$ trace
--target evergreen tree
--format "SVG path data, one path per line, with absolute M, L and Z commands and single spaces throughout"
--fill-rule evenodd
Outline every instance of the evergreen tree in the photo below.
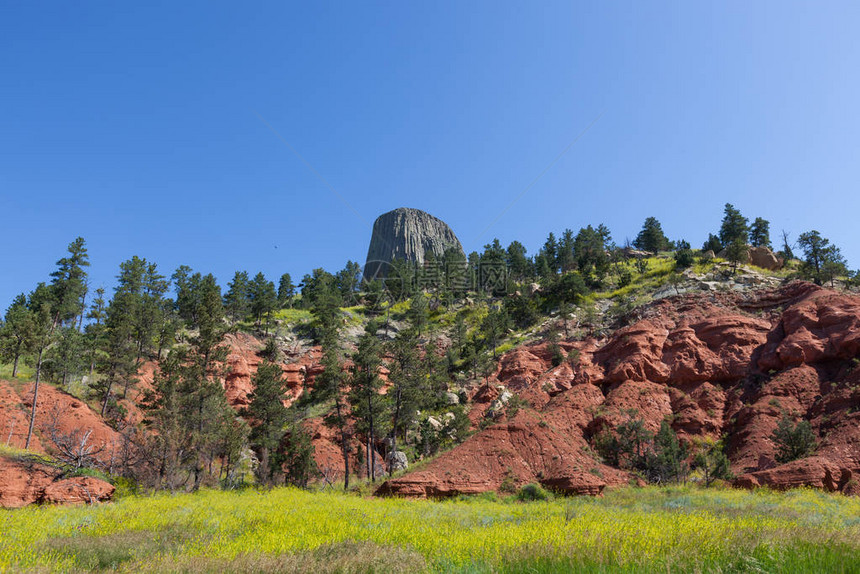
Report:
M 829 280 L 832 285 L 836 276 L 847 274 L 846 262 L 839 248 L 831 244 L 829 240 L 821 236 L 818 231 L 813 230 L 799 235 L 798 243 L 804 253 L 804 260 L 801 267 L 801 273 L 803 277 L 813 280 L 818 285 L 822 285 L 825 280 Z
M 784 414 L 781 418 L 776 429 L 771 437 L 777 448 L 776 461 L 780 463 L 786 463 L 811 455 L 817 448 L 817 441 L 809 421 L 802 420 L 795 423 L 790 415 Z
M 30 331 L 34 326 L 32 314 L 27 305 L 27 297 L 22 293 L 16 297 L 6 311 L 3 324 L 0 330 L 0 356 L 5 361 L 11 361 L 13 366 L 11 375 L 14 379 L 17 375 L 20 359 L 26 351 L 26 347 Z
M 733 205 L 726 203 L 724 210 L 724 216 L 719 234 L 719 238 L 722 245 L 727 248 L 736 240 L 745 246 L 749 241 L 749 230 L 748 219 L 742 216 L 740 212 Z
M 187 354 L 183 348 L 174 348 L 168 355 L 165 360 L 160 362 L 154 374 L 152 389 L 146 393 L 142 406 L 145 414 L 144 421 L 153 432 L 148 436 L 151 458 L 157 470 L 155 488 L 160 489 L 165 487 L 172 491 L 178 487 L 180 471 L 188 465 L 193 456 L 190 433 L 186 432 L 183 408 L 184 404 L 180 396 L 183 370 L 187 362 Z
M 726 258 L 732 265 L 732 272 L 735 273 L 739 265 L 747 261 L 749 256 L 747 245 L 740 237 L 735 237 L 728 245 L 726 249 Z
M 185 321 L 192 328 L 196 327 L 197 323 L 197 318 L 195 312 L 199 305 L 199 287 L 203 276 L 199 273 L 193 273 L 190 267 L 184 265 L 177 268 L 172 277 L 172 281 L 176 295 L 176 299 L 175 303 L 179 317 Z
M 286 482 L 300 488 L 307 488 L 310 481 L 317 473 L 317 465 L 314 457 L 315 449 L 310 432 L 300 423 L 296 422 L 291 425 L 287 437 L 284 461 Z
M 324 424 L 338 433 L 343 463 L 344 479 L 344 490 L 348 490 L 350 473 L 349 446 L 351 431 L 349 422 L 348 381 L 344 374 L 337 345 L 338 336 L 336 327 L 331 331 L 327 332 L 322 338 L 322 345 L 323 355 L 320 362 L 323 370 L 314 380 L 313 399 L 318 402 L 333 400 L 335 406 L 324 419 Z
M 280 278 L 278 288 L 277 299 L 279 308 L 284 309 L 282 308 L 292 307 L 292 302 L 295 295 L 295 286 L 292 281 L 291 277 L 289 273 L 284 273 Z
M 713 251 L 714 254 L 718 254 L 723 249 L 723 245 L 720 241 L 719 237 L 713 234 L 709 234 L 708 239 L 704 244 L 702 248 L 703 252 L 709 251 Z
M 251 421 L 250 444 L 258 455 L 259 465 L 257 471 L 259 482 L 266 484 L 272 484 L 282 462 L 277 452 L 286 433 L 287 409 L 284 405 L 286 398 L 286 384 L 281 366 L 264 360 L 251 380 L 255 390 L 249 395 L 249 406 L 241 413 Z
M 677 249 L 674 256 L 676 268 L 683 269 L 693 266 L 694 260 L 693 253 L 689 243 L 684 240 L 680 240 L 677 244 Z
M 794 259 L 795 257 L 792 248 L 792 246 L 789 242 L 789 233 L 784 230 L 782 232 L 783 241 L 782 254 L 786 260 Z
M 421 336 L 422 330 L 427 324 L 429 320 L 428 315 L 428 302 L 423 292 L 419 290 L 414 293 L 410 301 L 410 306 L 406 314 L 408 320 L 418 336 Z
M 350 260 L 346 264 L 343 270 L 337 273 L 335 280 L 338 290 L 340 291 L 342 300 L 349 306 L 356 304 L 356 294 L 360 286 L 361 266 L 357 263 Z
M 517 281 L 521 281 L 533 274 L 532 265 L 526 254 L 526 248 L 518 241 L 511 242 L 506 251 L 506 261 L 512 277 Z
M 85 345 L 84 336 L 74 327 L 64 327 L 55 331 L 56 344 L 52 347 L 48 356 L 47 366 L 53 380 L 67 390 L 71 379 L 80 374 L 84 367 L 85 353 Z
M 54 327 L 57 316 L 53 309 L 55 303 L 54 292 L 41 282 L 28 298 L 28 305 L 30 325 L 27 329 L 27 338 L 25 342 L 25 347 L 34 360 L 36 369 L 30 419 L 28 432 L 24 448 L 28 449 L 32 438 L 37 410 L 39 388 L 43 363 L 45 357 L 45 353 L 53 342 Z
M 84 239 L 78 236 L 68 247 L 68 256 L 64 257 L 57 261 L 57 268 L 51 275 L 52 279 L 51 286 L 54 301 L 53 310 L 54 314 L 53 321 L 54 326 L 65 324 L 76 325 L 83 313 L 85 296 L 87 291 L 87 274 L 84 268 L 89 267 L 90 263 Z
M 550 272 L 553 274 L 557 273 L 558 267 L 558 243 L 554 233 L 550 232 L 546 241 L 541 251 L 541 253 Z
M 689 470 L 686 462 L 688 451 L 686 444 L 679 441 L 676 434 L 667 421 L 664 420 L 661 424 L 660 428 L 654 439 L 653 452 L 649 453 L 646 462 L 646 472 L 651 482 L 663 483 L 685 481 Z
M 252 315 L 255 317 L 257 326 L 261 326 L 265 316 L 267 322 L 266 332 L 268 332 L 268 320 L 270 313 L 277 307 L 277 298 L 274 283 L 267 280 L 261 271 L 254 277 L 249 286 L 250 307 Z
M 633 243 L 636 248 L 645 251 L 656 253 L 660 251 L 665 251 L 669 249 L 669 241 L 662 229 L 661 223 L 655 217 L 647 217 L 642 228 Z
M 234 324 L 245 319 L 249 313 L 251 308 L 250 289 L 250 280 L 247 271 L 236 271 L 232 280 L 228 285 L 228 289 L 224 296 L 224 304 L 225 310 L 232 323 Z
M 706 443 L 701 450 L 697 452 L 693 460 L 695 467 L 702 471 L 702 478 L 706 486 L 710 486 L 715 480 L 728 480 L 732 478 L 732 475 L 728 458 L 724 452 L 724 446 L 721 440 L 713 443 Z
M 507 313 L 504 309 L 501 310 L 493 308 L 489 312 L 480 325 L 480 331 L 483 335 L 486 347 L 492 351 L 493 360 L 496 358 L 496 349 L 499 343 L 510 327 L 510 319 Z
M 378 375 L 378 370 L 381 365 L 380 345 L 374 334 L 367 332 L 359 338 L 357 351 L 353 356 L 354 367 L 350 383 L 351 390 L 349 396 L 351 411 L 356 419 L 357 431 L 364 434 L 366 438 L 366 459 L 368 475 L 373 482 L 376 478 L 375 451 L 374 446 L 377 434 L 382 431 L 382 418 L 384 414 L 384 397 L 379 394 L 382 382 Z
M 607 228 L 601 224 L 596 230 L 590 225 L 580 230 L 575 239 L 575 245 L 574 249 L 578 267 L 583 276 L 589 276 L 593 273 L 598 281 L 601 281 L 609 269 L 610 262 L 607 253 L 607 242 L 611 240 Z
M 751 226 L 749 236 L 751 245 L 755 247 L 763 247 L 770 248 L 772 247 L 770 237 L 770 222 L 760 217 L 757 217 Z
M 95 295 L 86 318 L 90 321 L 85 328 L 85 341 L 87 357 L 89 364 L 89 374 L 91 379 L 95 368 L 96 362 L 99 356 L 99 351 L 105 344 L 105 322 L 107 318 L 107 305 L 105 299 L 105 290 L 102 286 L 95 290 Z
M 575 237 L 572 229 L 565 229 L 559 242 L 556 261 L 559 269 L 562 273 L 569 271 L 575 268 L 576 264 L 575 253 Z

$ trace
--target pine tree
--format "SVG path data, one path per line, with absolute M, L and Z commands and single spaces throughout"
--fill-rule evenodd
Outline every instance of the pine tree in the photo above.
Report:
M 398 434 L 405 439 L 408 428 L 426 395 L 422 391 L 423 376 L 420 359 L 418 355 L 418 336 L 414 327 L 399 332 L 396 338 L 389 346 L 389 352 L 392 358 L 392 364 L 389 379 L 391 386 L 387 394 L 391 404 L 391 429 L 389 435 L 392 453 L 397 451 L 397 442 Z
M 278 288 L 277 299 L 279 308 L 284 309 L 282 308 L 292 307 L 292 302 L 295 295 L 295 286 L 292 281 L 291 277 L 289 273 L 284 273 L 280 278 Z
M 350 260 L 346 264 L 343 270 L 337 273 L 335 277 L 336 284 L 343 300 L 348 305 L 354 305 L 356 302 L 356 294 L 360 285 L 361 267 L 359 264 Z
M 87 274 L 84 268 L 90 265 L 89 259 L 84 239 L 78 236 L 68 247 L 68 256 L 56 261 L 57 268 L 51 275 L 52 279 L 51 288 L 55 302 L 53 310 L 54 314 L 53 325 L 67 324 L 76 325 L 83 313 L 85 296 L 87 291 Z
M 250 296 L 250 282 L 248 273 L 245 271 L 237 271 L 234 275 L 233 279 L 228 285 L 228 289 L 224 296 L 224 306 L 227 314 L 233 324 L 244 319 L 249 314 L 251 305 Z
M 492 309 L 484 319 L 480 326 L 480 331 L 483 335 L 486 347 L 492 351 L 493 360 L 496 358 L 496 349 L 500 341 L 510 327 L 510 319 L 505 310 Z
M 722 245 L 727 248 L 736 240 L 745 246 L 749 241 L 749 230 L 748 219 L 742 216 L 740 212 L 733 205 L 726 203 L 724 210 L 724 216 L 719 234 L 719 238 Z
M 366 455 L 367 471 L 371 481 L 375 481 L 376 477 L 375 450 L 374 445 L 378 433 L 382 432 L 382 418 L 384 414 L 384 398 L 378 393 L 383 383 L 378 375 L 378 370 L 381 365 L 381 350 L 379 342 L 374 334 L 366 332 L 359 338 L 357 351 L 353 356 L 354 367 L 350 382 L 351 390 L 349 396 L 351 410 L 356 419 L 357 425 L 357 431 L 364 434 L 366 438 Z
M 647 217 L 641 230 L 632 244 L 638 249 L 654 253 L 661 251 L 665 251 L 669 249 L 669 241 L 662 229 L 661 223 L 655 217 Z
M 790 415 L 784 414 L 781 418 L 776 429 L 771 437 L 777 448 L 776 461 L 780 463 L 786 463 L 811 455 L 817 448 L 817 441 L 809 421 L 802 420 L 795 423 Z
M 554 233 L 550 232 L 546 241 L 541 251 L 547 267 L 552 275 L 553 274 L 557 273 L 558 267 L 558 243 Z
M 272 484 L 282 462 L 277 452 L 286 433 L 287 409 L 284 405 L 286 398 L 286 384 L 281 366 L 264 360 L 251 380 L 255 390 L 249 395 L 249 406 L 241 413 L 251 421 L 250 443 L 259 456 L 258 478 L 261 483 Z
M 310 432 L 299 422 L 294 422 L 290 426 L 287 438 L 284 456 L 285 478 L 288 483 L 299 488 L 307 488 L 310 481 L 317 473 L 317 465 L 314 457 L 315 449 Z
M 0 330 L 0 354 L 3 360 L 11 361 L 13 365 L 11 375 L 13 379 L 17 376 L 20 359 L 25 352 L 30 330 L 33 326 L 33 320 L 30 310 L 28 309 L 26 296 L 22 293 L 16 297 L 6 311 L 3 324 Z
M 85 345 L 84 336 L 74 327 L 64 327 L 55 331 L 56 344 L 52 347 L 48 356 L 49 358 L 47 363 L 54 382 L 59 383 L 64 389 L 68 390 L 68 385 L 72 378 L 80 374 L 84 367 L 85 353 Z
M 709 234 L 708 239 L 704 244 L 702 248 L 703 252 L 709 251 L 713 251 L 714 254 L 718 254 L 723 249 L 723 245 L 720 241 L 719 237 L 713 234 Z
M 267 280 L 262 272 L 259 272 L 250 283 L 249 291 L 251 307 L 251 313 L 256 319 L 257 327 L 261 326 L 264 318 L 267 320 L 266 333 L 268 333 L 268 320 L 270 313 L 277 307 L 277 298 L 274 283 Z
M 596 229 L 590 225 L 585 228 L 580 229 L 575 239 L 575 245 L 574 249 L 579 271 L 587 277 L 593 273 L 598 281 L 602 281 L 610 266 L 610 262 L 607 253 L 607 243 L 611 240 L 607 228 L 602 224 Z
M 813 280 L 818 285 L 822 285 L 825 280 L 829 280 L 833 284 L 836 277 L 840 275 L 844 275 L 848 272 L 845 260 L 837 246 L 831 244 L 829 240 L 821 236 L 818 231 L 813 230 L 800 235 L 797 242 L 804 253 L 804 259 L 801 269 L 801 273 L 805 278 Z
M 416 332 L 418 336 L 421 336 L 422 330 L 427 324 L 429 320 L 428 315 L 428 302 L 423 292 L 418 289 L 413 295 L 410 301 L 410 306 L 406 314 L 406 317 L 412 327 Z
M 760 217 L 757 217 L 751 226 L 749 236 L 751 245 L 755 247 L 763 247 L 770 248 L 772 247 L 770 237 L 770 222 Z
M 565 229 L 560 240 L 556 259 L 559 270 L 563 273 L 574 269 L 576 265 L 575 252 L 575 237 L 572 229 Z
M 54 292 L 41 282 L 28 298 L 28 305 L 30 325 L 27 330 L 27 338 L 25 344 L 26 349 L 34 358 L 36 370 L 35 375 L 33 397 L 28 432 L 24 448 L 28 449 L 31 441 L 37 412 L 38 396 L 42 369 L 45 353 L 53 342 L 54 327 L 57 316 L 53 309 L 53 305 L 55 305 Z

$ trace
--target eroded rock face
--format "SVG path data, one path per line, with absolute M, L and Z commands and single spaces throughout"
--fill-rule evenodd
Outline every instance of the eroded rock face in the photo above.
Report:
M 423 211 L 410 208 L 399 208 L 379 216 L 375 221 L 364 270 L 365 279 L 369 280 L 386 275 L 388 263 L 396 258 L 420 264 L 424 263 L 424 254 L 429 251 L 439 258 L 449 248 L 454 248 L 462 253 L 462 247 L 458 239 L 449 226 L 439 219 Z
M 566 354 L 575 348 L 575 359 L 553 368 L 546 343 L 520 347 L 502 357 L 495 375 L 473 393 L 470 419 L 476 425 L 491 412 L 497 422 L 415 472 L 383 484 L 379 493 L 412 496 L 444 496 L 498 489 L 504 481 L 519 486 L 532 481 L 570 493 L 598 494 L 606 486 L 625 484 L 636 479 L 625 472 L 601 464 L 589 445 L 593 436 L 605 428 L 614 429 L 634 412 L 653 433 L 666 418 L 683 441 L 728 436 L 727 452 L 739 486 L 768 485 L 779 488 L 806 485 L 849 493 L 860 489 L 860 338 L 860 298 L 796 281 L 778 288 L 740 293 L 690 294 L 666 298 L 638 311 L 641 319 L 601 342 L 590 340 L 559 343 Z M 811 422 L 820 444 L 813 457 L 781 465 L 776 462 L 776 449 L 771 436 L 785 411 Z M 509 418 L 492 410 L 503 387 L 531 405 Z
M 0 508 L 19 508 L 36 503 L 89 504 L 110 500 L 116 487 L 95 477 L 78 477 L 64 478 L 58 469 L 32 461 L 21 461 L 0 457 Z

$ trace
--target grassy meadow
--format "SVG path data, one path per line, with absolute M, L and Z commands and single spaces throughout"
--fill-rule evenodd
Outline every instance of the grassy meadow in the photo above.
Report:
M 860 499 L 802 489 L 786 493 L 671 487 L 615 489 L 601 498 L 562 498 L 527 503 L 484 497 L 439 502 L 365 498 L 339 493 L 313 493 L 290 488 L 126 497 L 112 504 L 76 507 L 33 507 L 0 513 L 0 571 L 261 572 L 860 572 Z

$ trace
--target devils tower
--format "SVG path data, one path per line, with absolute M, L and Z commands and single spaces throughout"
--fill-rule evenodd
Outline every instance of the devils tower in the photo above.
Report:
M 379 216 L 374 223 L 364 271 L 365 279 L 371 280 L 386 273 L 385 265 L 396 258 L 423 264 L 425 252 L 431 252 L 437 257 L 441 257 L 446 250 L 452 247 L 462 252 L 461 243 L 448 225 L 441 220 L 421 210 L 410 208 L 399 208 Z

